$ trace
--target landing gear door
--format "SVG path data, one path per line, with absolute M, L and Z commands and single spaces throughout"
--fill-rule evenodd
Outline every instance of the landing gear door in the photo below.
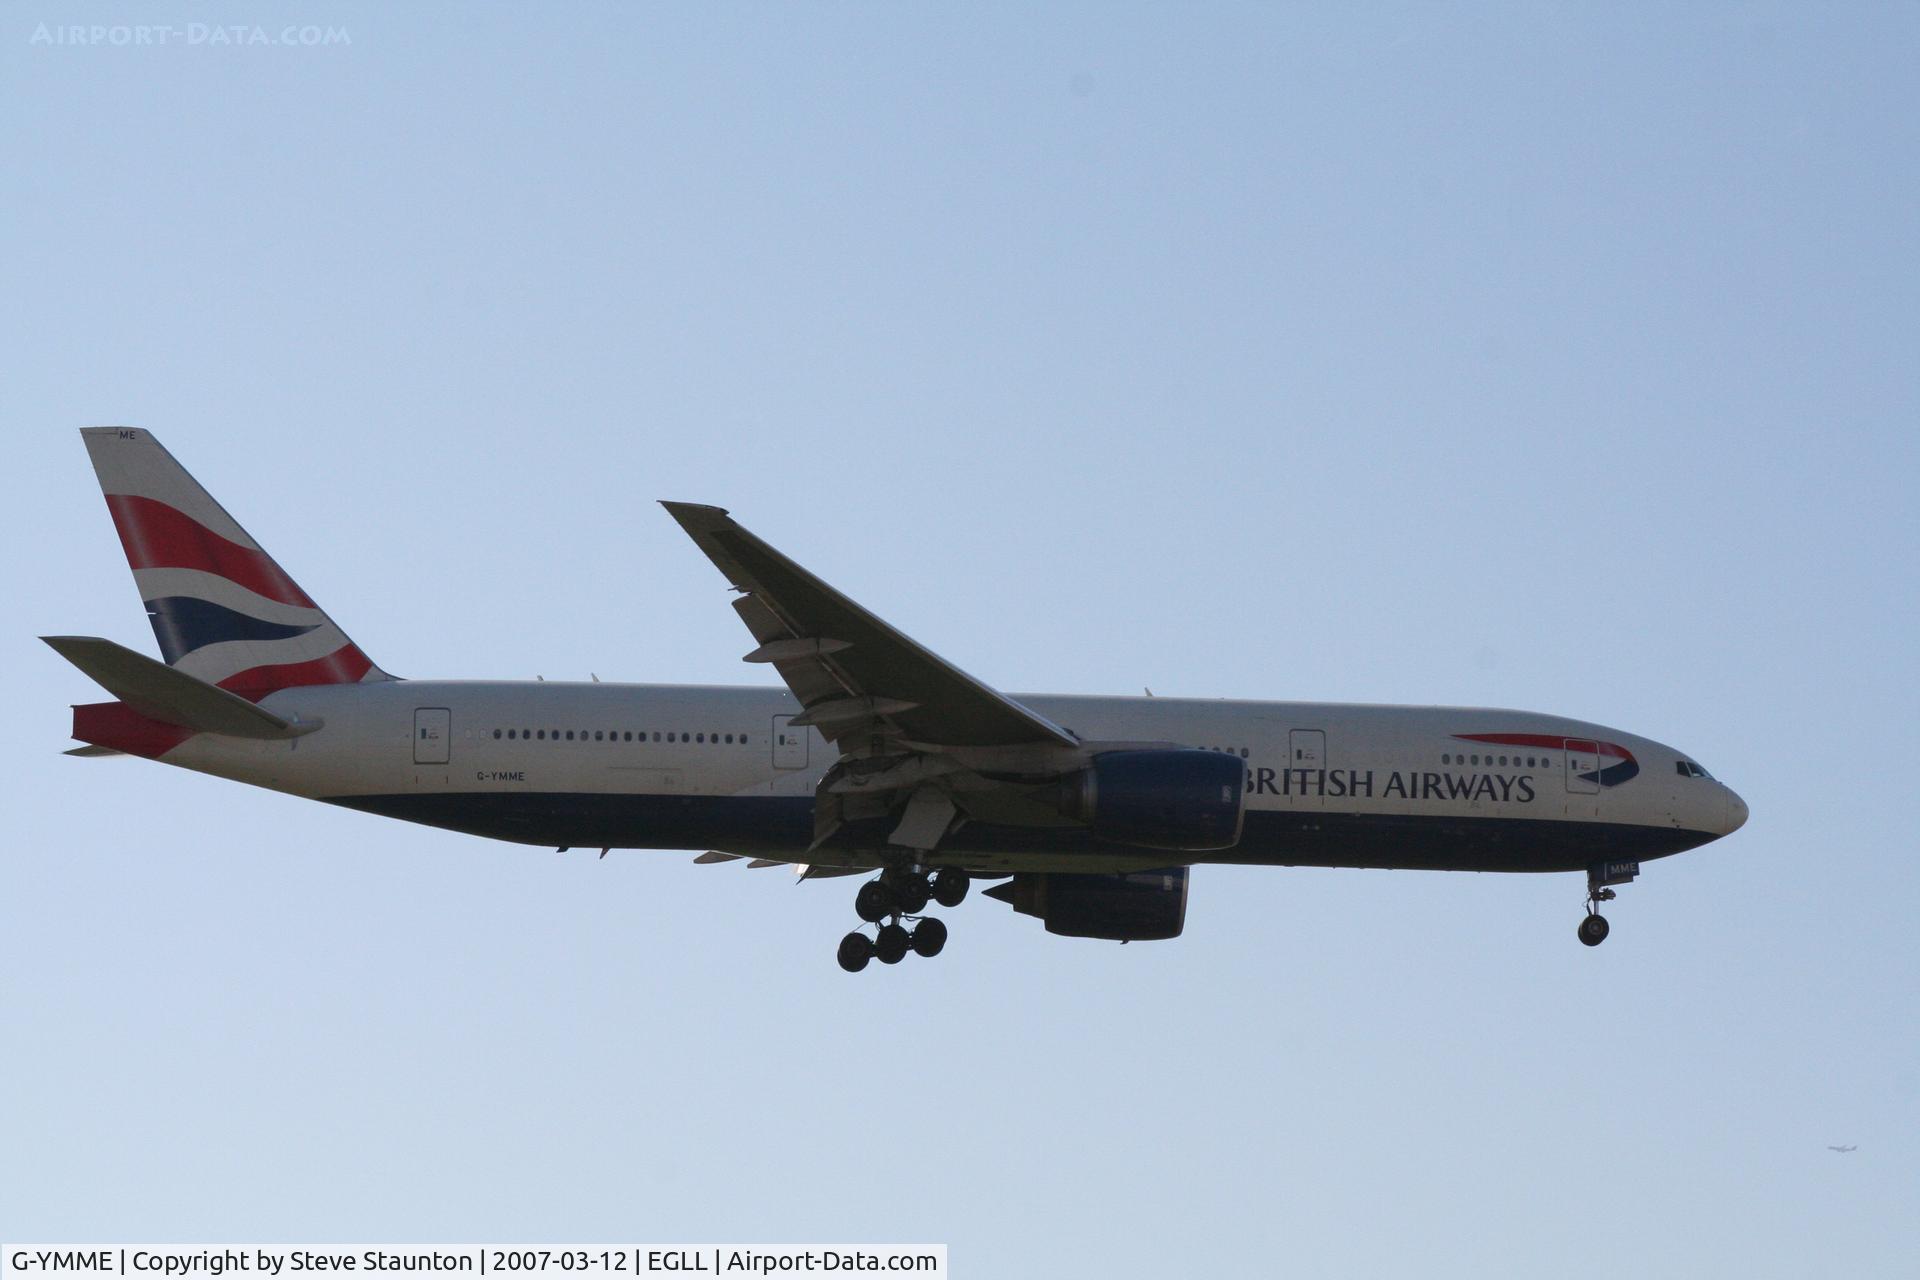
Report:
M 450 758 L 451 712 L 445 708 L 418 708 L 415 713 L 413 743 L 415 764 L 447 764 Z
M 1600 789 L 1599 776 L 1601 766 L 1597 743 L 1590 740 L 1565 740 L 1565 784 L 1568 792 L 1576 794 L 1598 794 Z
M 799 769 L 808 766 L 809 730 L 805 728 L 796 728 L 791 725 L 792 716 L 781 715 L 773 717 L 771 734 L 772 752 L 772 762 L 777 769 Z

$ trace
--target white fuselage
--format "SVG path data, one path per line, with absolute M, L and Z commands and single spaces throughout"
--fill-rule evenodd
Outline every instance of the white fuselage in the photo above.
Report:
M 1523 870 L 1572 870 L 1608 857 L 1658 857 L 1725 834 L 1745 820 L 1744 804 L 1673 749 L 1637 735 L 1564 717 L 1494 709 L 1021 694 L 1017 699 L 1087 739 L 1164 742 L 1231 753 L 1247 763 L 1246 828 L 1236 848 L 1195 857 L 962 827 L 934 859 L 987 870 L 1112 869 L 1194 861 Z M 252 741 L 200 733 L 166 753 L 166 762 L 290 793 L 524 843 L 657 848 L 713 848 L 806 861 L 813 789 L 839 752 L 812 730 L 787 725 L 801 707 L 779 688 L 546 682 L 384 681 L 285 689 L 261 701 L 274 714 L 323 727 L 288 741 Z

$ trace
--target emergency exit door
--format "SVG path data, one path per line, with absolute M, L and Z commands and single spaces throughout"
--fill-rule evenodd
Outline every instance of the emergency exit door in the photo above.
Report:
M 414 726 L 414 763 L 419 764 L 447 764 L 450 758 L 450 708 L 420 708 L 415 711 Z

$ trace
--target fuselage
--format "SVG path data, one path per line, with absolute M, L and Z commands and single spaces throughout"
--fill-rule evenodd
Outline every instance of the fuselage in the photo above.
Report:
M 1246 822 L 1234 848 L 1202 854 L 1173 854 L 1105 842 L 1082 827 L 960 825 L 929 861 L 981 871 L 1116 871 L 1197 862 L 1500 871 L 1572 871 L 1615 859 L 1646 860 L 1690 849 L 1738 828 L 1746 805 L 1681 752 L 1636 734 L 1560 716 L 1497 709 L 1018 694 L 1012 696 L 1088 740 L 1163 742 L 1228 753 L 1246 763 Z M 845 866 L 882 864 L 855 836 L 812 855 L 814 788 L 839 752 L 814 730 L 789 724 L 802 708 L 783 688 L 641 684 L 406 680 L 293 687 L 268 696 L 261 707 L 318 729 L 284 742 L 196 734 L 161 755 L 167 762 L 281 791 L 467 833 L 552 848 L 707 849 Z

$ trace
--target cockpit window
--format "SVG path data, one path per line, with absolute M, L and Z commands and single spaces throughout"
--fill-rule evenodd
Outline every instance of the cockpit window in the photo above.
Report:
M 1680 776 L 1694 778 L 1711 779 L 1711 775 L 1701 766 L 1689 760 L 1681 759 L 1676 762 L 1676 771 Z

